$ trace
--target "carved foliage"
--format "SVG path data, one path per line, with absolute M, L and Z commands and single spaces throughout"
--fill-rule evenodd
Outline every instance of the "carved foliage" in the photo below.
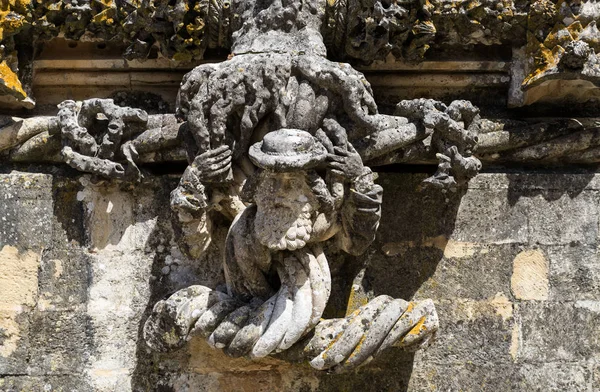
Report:
M 330 0 L 327 7 L 326 22 L 323 30 L 326 43 L 336 58 L 351 58 L 366 63 L 379 59 L 384 59 L 391 52 L 396 58 L 414 61 L 421 59 L 428 47 L 428 43 L 432 40 L 436 30 L 430 19 L 430 6 L 429 2 L 409 1 L 392 1 Z
M 600 17 L 600 3 L 595 0 L 584 1 L 572 0 L 537 0 L 532 4 L 528 19 L 528 28 L 527 45 L 525 51 L 527 60 L 526 67 L 527 74 L 523 82 L 525 88 L 538 84 L 549 77 L 553 78 L 562 73 L 576 73 L 578 78 L 596 80 L 600 75 L 600 62 L 596 54 L 600 49 L 600 32 L 596 24 Z

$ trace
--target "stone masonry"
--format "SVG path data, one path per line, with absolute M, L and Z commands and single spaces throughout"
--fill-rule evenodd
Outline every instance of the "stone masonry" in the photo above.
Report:
M 348 374 L 330 375 L 317 372 L 307 365 L 291 364 L 275 359 L 255 361 L 229 358 L 207 346 L 203 339 L 194 339 L 185 350 L 170 354 L 152 353 L 141 338 L 141 326 L 156 299 L 194 282 L 218 287 L 223 281 L 217 240 L 202 260 L 192 262 L 177 250 L 172 218 L 163 206 L 169 201 L 164 186 L 175 183 L 171 177 L 159 177 L 132 190 L 90 184 L 85 176 L 72 176 L 60 170 L 42 171 L 5 168 L 0 178 L 2 217 L 1 242 L 0 391 L 268 391 L 272 390 L 507 391 L 593 391 L 600 388 L 600 373 L 598 365 L 600 312 L 598 258 L 600 177 L 587 173 L 482 174 L 472 180 L 465 195 L 439 204 L 440 194 L 417 190 L 426 174 L 381 173 L 379 182 L 388 190 L 383 205 L 383 217 L 376 241 L 361 259 L 340 254 L 331 261 L 333 269 L 347 272 L 336 275 L 340 287 L 352 286 L 353 272 L 366 264 L 362 282 L 370 295 L 386 294 L 404 298 L 433 298 L 440 317 L 438 339 L 425 351 L 413 355 L 393 348 L 368 366 Z M 346 289 L 333 294 L 327 313 L 334 316 L 344 313 Z

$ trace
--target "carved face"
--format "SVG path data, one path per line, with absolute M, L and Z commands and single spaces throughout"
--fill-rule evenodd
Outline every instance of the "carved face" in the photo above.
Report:
M 265 172 L 256 192 L 255 199 L 257 207 L 257 212 L 254 224 L 255 232 L 260 243 L 273 250 L 295 250 L 304 247 L 310 239 L 313 228 L 313 218 L 317 212 L 318 202 L 314 194 L 306 181 L 306 174 L 302 172 L 283 173 Z

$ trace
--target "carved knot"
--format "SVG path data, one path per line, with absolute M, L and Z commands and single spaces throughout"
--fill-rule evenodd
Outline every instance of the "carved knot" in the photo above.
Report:
M 61 152 L 65 162 L 75 169 L 108 178 L 131 181 L 139 181 L 142 176 L 134 161 L 137 157 L 137 151 L 130 141 L 122 143 L 123 138 L 128 138 L 146 129 L 148 114 L 144 110 L 115 105 L 112 99 L 92 99 L 81 102 L 67 100 L 58 105 L 58 120 L 60 125 L 63 148 Z M 124 167 L 119 160 L 128 162 Z

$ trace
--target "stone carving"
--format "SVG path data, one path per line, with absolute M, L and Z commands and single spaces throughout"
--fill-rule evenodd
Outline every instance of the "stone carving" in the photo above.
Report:
M 112 100 L 92 99 L 81 102 L 67 101 L 60 104 L 57 118 L 26 123 L 37 130 L 15 135 L 13 123 L 6 127 L 6 148 L 14 147 L 26 136 L 60 136 L 60 159 L 78 170 L 114 180 L 139 181 L 143 176 L 137 165 L 140 153 L 156 151 L 169 146 L 168 141 L 179 138 L 187 151 L 189 164 L 170 200 L 182 226 L 182 238 L 190 255 L 197 258 L 211 241 L 211 210 L 219 210 L 233 221 L 226 240 L 224 263 L 228 290 L 226 294 L 201 286 L 188 287 L 157 303 L 144 329 L 147 343 L 159 350 L 178 348 L 194 334 L 204 335 L 210 344 L 234 356 L 262 357 L 287 350 L 296 344 L 303 345 L 313 367 L 323 369 L 352 369 L 393 344 L 413 350 L 428 343 L 438 328 L 437 316 L 432 301 L 410 302 L 381 295 L 341 319 L 321 321 L 331 290 L 331 275 L 322 245 L 326 241 L 353 255 L 359 255 L 372 243 L 379 222 L 382 188 L 374 183 L 374 175 L 363 163 L 429 138 L 433 153 L 439 152 L 440 169 L 430 182 L 445 189 L 463 185 L 478 169 L 479 160 L 470 156 L 477 139 L 466 129 L 477 115 L 477 109 L 462 101 L 448 106 L 429 100 L 401 102 L 397 115 L 380 115 L 367 79 L 349 65 L 328 61 L 320 32 L 325 13 L 317 0 L 310 1 L 239 2 L 232 37 L 232 57 L 224 63 L 200 65 L 184 77 L 178 97 L 176 121 L 169 115 L 149 116 L 143 110 L 115 105 Z
M 124 45 L 123 56 L 128 59 L 142 59 L 158 55 L 180 62 L 199 61 L 208 49 L 229 49 L 245 35 L 253 1 L 201 0 L 190 5 L 187 0 L 122 2 L 108 0 L 103 2 L 73 1 L 40 2 L 28 1 L 9 2 L 0 7 L 0 37 L 4 46 L 0 55 L 0 93 L 13 100 L 6 103 L 32 108 L 34 104 L 29 88 L 31 80 L 34 43 L 44 42 L 61 35 L 71 40 L 89 40 L 117 43 Z M 375 60 L 394 59 L 408 61 L 420 61 L 435 39 L 453 46 L 469 47 L 474 44 L 493 45 L 506 42 L 525 42 L 526 5 L 509 1 L 462 1 L 458 2 L 410 0 L 404 1 L 375 0 L 287 1 L 275 1 L 280 9 L 283 23 L 302 8 L 310 9 L 326 22 L 317 31 L 323 35 L 331 55 L 337 59 L 370 63 Z M 268 29 L 275 29 L 274 20 L 270 17 Z M 267 25 L 257 18 L 263 30 Z
M 192 255 L 197 255 L 209 242 L 209 224 L 203 211 L 208 204 L 217 205 L 231 220 L 240 213 L 244 206 L 240 201 L 241 185 L 253 172 L 253 166 L 247 156 L 250 143 L 270 131 L 282 128 L 300 129 L 309 132 L 331 151 L 336 147 L 345 148 L 349 141 L 365 161 L 374 160 L 386 154 L 428 138 L 433 133 L 433 154 L 440 152 L 445 163 L 434 183 L 446 188 L 454 188 L 457 182 L 451 175 L 464 171 L 458 181 L 462 186 L 479 169 L 477 159 L 464 160 L 460 154 L 470 157 L 476 138 L 459 124 L 435 108 L 436 103 L 427 100 L 428 105 L 408 111 L 415 116 L 413 123 L 405 117 L 379 114 L 369 85 L 364 76 L 347 64 L 331 62 L 324 57 L 326 50 L 319 33 L 322 17 L 316 4 L 309 2 L 300 10 L 294 2 L 285 3 L 285 13 L 279 3 L 259 9 L 257 4 L 250 2 L 242 17 L 247 19 L 240 31 L 234 32 L 233 57 L 224 63 L 200 65 L 185 76 L 178 97 L 178 115 L 186 121 L 186 134 L 190 135 L 186 144 L 191 164 L 183 175 L 180 185 L 172 194 L 171 204 L 178 214 L 184 228 L 185 240 Z M 225 144 L 230 145 L 231 153 L 219 149 Z M 200 168 L 207 159 L 212 163 L 210 167 Z M 455 110 L 457 121 L 464 111 Z M 421 124 L 423 118 L 427 119 L 427 127 Z M 467 170 L 472 160 L 475 166 Z M 266 25 L 273 27 L 263 32 Z
M 408 64 L 432 55 L 425 65 L 441 75 L 452 66 L 464 73 L 492 71 L 506 79 L 503 53 L 487 64 L 469 58 L 470 66 L 452 64 L 454 51 L 467 51 L 479 45 L 513 49 L 513 87 L 526 95 L 516 106 L 550 98 L 547 88 L 554 81 L 578 81 L 596 95 L 598 66 L 598 1 L 386 0 L 148 1 L 128 2 L 71 0 L 51 2 L 13 1 L 0 6 L 0 94 L 18 101 L 21 107 L 33 107 L 30 85 L 34 43 L 60 36 L 75 40 L 119 43 L 127 60 L 161 56 L 180 62 L 199 61 L 208 49 L 232 50 L 226 61 L 198 66 L 183 78 L 174 113 L 153 115 L 135 106 L 141 99 L 122 104 L 98 98 L 60 103 L 57 116 L 22 118 L 0 115 L 0 161 L 66 163 L 78 171 L 94 175 L 77 197 L 92 206 L 96 181 L 128 182 L 127 190 L 148 176 L 149 163 L 187 162 L 187 166 L 171 195 L 170 206 L 179 222 L 161 221 L 167 214 L 159 214 L 151 236 L 174 232 L 181 249 L 170 243 L 172 255 L 186 251 L 190 264 L 204 256 L 212 240 L 221 246 L 226 287 L 188 286 L 157 302 L 144 324 L 143 339 L 157 351 L 176 350 L 195 337 L 204 337 L 210 346 L 233 356 L 309 361 L 316 370 L 345 372 L 366 364 L 391 346 L 413 351 L 428 346 L 438 331 L 438 317 L 432 300 L 408 301 L 383 294 L 358 303 L 350 299 L 345 316 L 324 320 L 334 287 L 334 262 L 338 251 L 360 258 L 373 243 L 381 216 L 382 187 L 376 184 L 376 167 L 397 163 L 436 164 L 438 170 L 422 184 L 437 191 L 461 193 L 485 163 L 600 163 L 600 124 L 596 118 L 518 121 L 519 112 L 509 112 L 511 119 L 486 119 L 470 101 L 422 99 L 378 101 L 389 106 L 379 107 L 366 77 L 341 59 L 364 65 L 379 62 L 367 71 L 418 72 L 420 65 Z M 481 303 L 479 290 L 475 303 L 463 298 L 451 313 L 463 312 L 466 303 L 469 322 L 479 324 L 489 318 L 472 320 L 471 313 L 485 306 L 508 333 L 499 334 L 505 354 L 511 327 L 514 334 L 510 350 L 513 360 L 520 356 L 520 319 L 511 316 L 511 303 L 502 293 Z M 411 237 L 409 241 L 383 244 L 382 254 L 401 256 L 421 246 L 447 260 L 489 252 L 456 242 L 451 236 Z M 163 277 L 187 274 L 166 257 Z M 135 252 L 162 260 L 163 251 L 135 247 Z M 434 214 L 444 228 L 455 226 L 450 213 Z M 520 180 L 507 177 L 510 196 L 521 193 Z M 148 347 L 139 346 L 136 360 L 142 362 Z M 152 364 L 139 367 L 142 378 Z M 556 89 L 556 95 L 567 94 L 569 89 Z M 98 210 L 114 211 L 112 203 Z M 56 258 L 56 275 L 63 268 Z M 102 336 L 115 340 L 109 329 Z M 550 192 L 562 195 L 562 186 Z M 482 106 L 482 113 L 497 114 Z
M 536 1 L 532 8 L 531 19 L 537 21 L 537 25 L 532 25 L 525 53 L 533 60 L 533 64 L 527 64 L 529 72 L 523 83 L 525 88 L 540 82 L 554 74 L 562 72 L 581 72 L 581 76 L 594 79 L 598 70 L 596 51 L 600 50 L 600 33 L 595 23 L 600 17 L 600 4 L 593 0 L 584 2 L 578 1 L 561 1 L 556 4 L 546 1 Z M 547 23 L 541 25 L 540 20 Z
M 520 88 L 525 94 L 511 93 L 511 104 L 515 106 L 532 103 L 539 100 L 559 99 L 571 96 L 586 96 L 592 94 L 599 87 L 600 69 L 600 59 L 596 53 L 600 50 L 600 33 L 596 25 L 600 17 L 600 3 L 594 0 L 584 1 L 577 0 L 573 1 L 568 0 L 562 1 L 537 0 L 533 2 L 530 12 L 526 45 L 515 53 L 517 70 L 513 72 L 514 82 L 522 84 L 512 89 Z M 560 90 L 558 94 L 551 96 L 546 91 Z M 560 80 L 560 89 L 551 88 L 552 84 L 556 85 Z M 589 92 L 584 95 L 582 87 Z
M 434 7 L 430 2 L 416 1 L 401 2 L 379 1 L 366 2 L 358 0 L 336 0 L 327 2 L 328 6 L 326 10 L 326 23 L 323 30 L 325 41 L 335 57 L 341 59 L 354 59 L 363 63 L 370 63 L 375 60 L 385 59 L 390 53 L 397 59 L 416 61 L 422 59 L 436 33 L 435 27 L 431 20 L 431 12 Z
M 201 65 L 184 77 L 178 100 L 179 115 L 186 120 L 186 130 L 193 142 L 187 145 L 190 164 L 171 196 L 172 207 L 178 212 L 189 248 L 195 252 L 201 251 L 210 238 L 207 211 L 220 204 L 226 215 L 235 217 L 227 236 L 224 263 L 228 292 L 222 293 L 200 286 L 183 289 L 157 304 L 144 329 L 147 342 L 158 350 L 176 349 L 193 335 L 204 335 L 212 347 L 221 348 L 230 355 L 259 358 L 287 350 L 311 333 L 313 339 L 303 341 L 312 366 L 318 369 L 349 369 L 361 364 L 377 352 L 395 343 L 412 348 L 426 344 L 437 329 L 437 318 L 432 302 L 412 304 L 385 296 L 379 297 L 343 319 L 328 321 L 325 332 L 313 334 L 325 309 L 331 289 L 331 275 L 321 243 L 328 240 L 350 254 L 360 255 L 373 240 L 380 216 L 381 188 L 373 183 L 373 173 L 363 165 L 362 157 L 374 158 L 400 147 L 425 138 L 431 133 L 402 117 L 379 114 L 368 84 L 362 75 L 347 65 L 334 63 L 324 58 L 325 48 L 318 34 L 321 18 L 316 2 L 306 2 L 301 9 L 295 1 L 269 4 L 248 3 L 242 18 L 247 18 L 240 31 L 234 33 L 233 57 L 225 63 Z M 432 120 L 439 129 L 444 120 Z
M 480 121 L 479 110 L 467 101 L 453 101 L 449 106 L 437 101 L 425 99 L 398 102 L 395 113 L 407 117 L 416 122 L 431 136 L 427 142 L 411 145 L 409 154 L 419 150 L 426 154 L 434 154 L 439 161 L 438 170 L 434 175 L 424 181 L 426 184 L 454 191 L 465 186 L 469 180 L 477 174 L 481 168 L 481 161 L 472 155 L 477 146 Z M 408 151 L 400 151 L 383 158 L 380 162 L 384 162 L 398 155 L 404 155 Z
M 465 127 L 472 136 L 477 136 L 477 145 L 473 147 L 455 145 L 460 152 L 462 148 L 473 155 L 463 154 L 472 162 L 462 167 L 467 171 L 478 166 L 476 159 L 484 163 L 523 163 L 598 163 L 600 159 L 597 147 L 600 143 L 595 136 L 598 131 L 598 120 L 594 118 L 582 119 L 570 118 L 531 122 L 520 120 L 489 120 L 475 117 L 471 125 Z M 5 116 L 0 118 L 0 157 L 9 162 L 26 162 L 31 163 L 50 162 L 59 163 L 65 161 L 61 155 L 62 143 L 58 118 L 53 116 L 22 118 Z M 196 149 L 194 141 L 183 141 L 179 133 L 188 126 L 186 122 L 179 122 L 174 114 L 148 116 L 147 130 L 133 137 L 130 142 L 139 154 L 134 159 L 134 163 L 177 162 L 185 159 L 184 145 Z M 428 137 L 374 158 L 365 160 L 370 166 L 379 166 L 397 163 L 434 164 L 438 153 L 448 156 L 431 144 L 432 137 Z M 241 159 L 244 163 L 239 165 L 233 189 L 229 184 L 224 190 L 212 189 L 213 201 L 224 201 L 221 211 L 233 218 L 239 209 L 241 186 L 246 177 L 245 171 L 249 172 L 246 159 Z M 186 194 L 195 192 L 191 186 L 194 181 L 187 169 L 181 183 L 190 185 L 188 190 L 184 187 L 180 187 Z M 367 157 L 369 144 L 355 143 L 355 147 L 361 156 Z M 459 187 L 465 181 L 455 179 L 463 168 L 455 167 L 451 175 Z M 120 151 L 111 165 L 119 163 L 128 165 Z M 196 166 L 217 151 L 211 150 L 202 157 L 198 156 Z M 419 117 L 411 117 L 415 126 L 423 126 Z M 210 180 L 201 180 L 202 187 L 210 186 Z M 448 189 L 454 189 L 452 179 L 448 178 Z M 437 175 L 427 180 L 425 184 L 434 183 Z M 123 181 L 136 180 L 135 176 L 131 178 L 120 176 Z M 408 105 L 410 100 L 397 104 L 401 107 Z M 443 108 L 443 104 L 436 102 L 434 106 Z M 97 177 L 110 178 L 99 173 Z M 181 210 L 184 217 L 192 218 Z M 442 163 L 448 160 L 440 156 Z M 422 133 L 432 132 L 430 128 Z M 455 124 L 460 126 L 462 119 Z
M 351 369 L 393 344 L 414 348 L 427 343 L 437 329 L 437 317 L 432 302 L 426 301 L 413 304 L 386 296 L 376 298 L 343 319 L 320 321 L 331 290 L 331 278 L 327 261 L 321 243 L 329 239 L 350 254 L 361 254 L 372 241 L 379 222 L 382 188 L 373 183 L 373 176 L 351 144 L 329 150 L 309 132 L 291 129 L 283 129 L 265 134 L 264 140 L 249 147 L 249 158 L 260 168 L 246 184 L 244 193 L 252 198 L 252 203 L 236 217 L 227 235 L 224 265 L 228 289 L 227 293 L 216 292 L 203 286 L 195 286 L 181 290 L 156 305 L 144 329 L 146 341 L 155 349 L 166 350 L 180 347 L 190 336 L 201 335 L 207 337 L 209 344 L 233 356 L 249 355 L 253 358 L 259 358 L 289 349 L 317 326 L 324 323 L 310 341 L 305 342 L 307 354 L 318 352 L 310 364 L 317 369 Z M 231 152 L 221 147 L 208 161 L 220 176 L 228 168 Z M 324 178 L 316 170 L 327 161 L 327 173 Z
M 261 30 L 276 30 L 278 22 L 292 27 L 291 17 L 310 24 L 319 19 L 318 28 L 307 29 L 323 36 L 325 42 L 315 44 L 323 50 L 327 47 L 330 57 L 365 64 L 377 61 L 420 62 L 428 51 L 435 51 L 437 56 L 447 57 L 446 47 L 468 52 L 476 45 L 513 48 L 512 86 L 508 101 L 511 106 L 527 105 L 542 99 L 555 100 L 574 93 L 574 88 L 585 80 L 587 98 L 597 87 L 598 69 L 598 4 L 594 0 L 478 1 L 413 0 L 401 1 L 375 0 L 320 0 L 322 1 L 276 2 L 282 16 L 280 22 L 271 18 L 257 17 Z M 119 2 L 111 1 L 95 2 L 59 1 L 50 3 L 29 1 L 9 2 L 0 7 L 0 36 L 3 44 L 0 53 L 0 104 L 9 107 L 33 108 L 35 104 L 31 92 L 35 43 L 45 42 L 60 35 L 72 40 L 89 40 L 117 43 L 124 47 L 122 55 L 128 59 L 143 59 L 159 55 L 183 63 L 201 60 L 207 49 L 228 50 L 238 53 L 246 35 L 257 37 L 251 33 L 253 1 L 203 0 L 192 3 L 179 0 L 170 2 L 162 1 Z M 557 97 L 542 86 L 553 80 L 570 81 Z M 282 40 L 280 52 L 288 52 Z M 311 9 L 312 15 L 304 10 Z M 299 11 L 303 16 L 296 18 Z
M 59 105 L 58 120 L 64 147 L 61 152 L 65 162 L 72 167 L 81 171 L 88 172 L 110 178 L 136 180 L 141 180 L 141 173 L 133 160 L 139 154 L 129 139 L 133 135 L 138 134 L 147 128 L 148 114 L 142 110 L 117 106 L 111 99 L 92 99 L 82 102 L 80 108 L 75 101 L 65 101 Z M 119 163 L 114 162 L 119 157 L 128 161 L 125 167 Z
M 408 59 L 422 55 L 433 35 L 436 12 L 445 7 L 434 2 L 415 5 L 378 2 L 371 8 L 343 2 L 329 2 L 324 9 L 317 0 L 296 1 L 284 0 L 265 3 L 237 2 L 233 15 L 223 11 L 229 3 L 212 3 L 193 12 L 212 15 L 202 38 L 212 46 L 229 45 L 233 53 L 226 62 L 198 66 L 184 77 L 178 96 L 176 114 L 150 115 L 140 109 L 119 106 L 109 99 L 92 99 L 81 102 L 61 102 L 57 116 L 26 119 L 3 118 L 0 130 L 0 151 L 13 162 L 52 158 L 100 178 L 134 182 L 143 179 L 140 162 L 187 159 L 188 165 L 170 199 L 181 225 L 181 240 L 190 256 L 199 258 L 212 239 L 212 211 L 218 211 L 233 221 L 226 240 L 225 262 L 227 293 L 200 286 L 188 287 L 157 303 L 144 331 L 149 345 L 161 351 L 181 347 L 192 335 L 204 335 L 211 345 L 235 356 L 265 357 L 298 346 L 316 369 L 352 369 L 393 344 L 412 350 L 427 344 L 437 329 L 437 316 L 431 300 L 414 303 L 379 295 L 341 319 L 321 320 L 332 287 L 324 242 L 358 256 L 372 243 L 379 220 L 382 190 L 367 165 L 382 165 L 399 162 L 438 162 L 438 171 L 424 183 L 444 191 L 459 191 L 481 169 L 481 159 L 487 161 L 597 159 L 597 124 L 574 121 L 534 124 L 486 120 L 469 101 L 455 100 L 448 105 L 429 99 L 399 101 L 393 115 L 379 113 L 370 85 L 362 74 L 347 64 L 327 60 L 327 47 L 320 32 L 343 53 L 370 61 L 395 51 Z M 561 66 L 574 69 L 595 53 L 587 40 L 568 44 Z M 169 10 L 174 21 L 189 11 L 179 2 L 162 7 L 149 3 L 131 12 L 130 19 L 154 17 Z M 472 16 L 492 24 L 513 6 L 503 3 L 493 9 L 487 2 Z M 129 54 L 149 48 L 139 40 Z M 71 11 L 85 14 L 87 6 Z M 152 14 L 141 11 L 152 6 Z
M 478 148 L 481 159 L 487 162 L 519 162 L 548 164 L 567 163 L 581 163 L 592 164 L 600 162 L 600 145 L 599 132 L 600 122 L 596 119 L 561 119 L 543 123 L 531 124 L 522 123 L 510 124 L 488 123 L 487 132 L 480 134 Z

